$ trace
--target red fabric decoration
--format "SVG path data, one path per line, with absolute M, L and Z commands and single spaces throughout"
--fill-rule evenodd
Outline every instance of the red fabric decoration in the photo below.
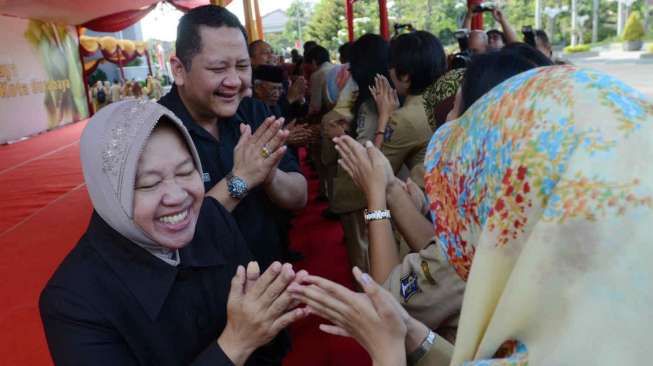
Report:
M 120 51 L 116 50 L 113 54 L 102 50 L 102 55 L 106 60 L 115 64 L 118 64 L 121 58 L 122 65 L 125 65 L 137 57 L 144 54 L 140 54 L 136 51 L 130 54 L 121 50 Z M 121 56 L 119 59 L 119 55 Z
M 104 59 L 97 59 L 95 60 L 89 61 L 84 63 L 84 71 L 86 75 L 86 76 L 90 76 L 98 67 L 103 61 L 104 63 Z
M 140 9 L 133 10 L 129 10 L 94 19 L 83 24 L 83 27 L 99 32 L 118 32 L 138 22 L 157 6 L 157 2 L 151 5 Z
M 89 52 L 84 49 L 84 47 L 79 47 L 79 51 L 81 55 L 85 57 L 89 57 L 98 52 Z
M 197 7 L 210 4 L 210 0 L 167 0 L 165 1 L 172 5 L 180 11 L 185 12 L 186 12 L 196 7 Z
M 210 0 L 164 0 L 169 3 L 182 12 L 186 12 L 196 7 L 210 4 Z M 224 3 L 225 6 L 229 5 L 233 0 L 225 0 Z

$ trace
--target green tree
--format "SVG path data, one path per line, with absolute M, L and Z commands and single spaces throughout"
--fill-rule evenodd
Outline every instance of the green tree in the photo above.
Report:
M 288 21 L 282 34 L 281 37 L 294 45 L 295 41 L 304 42 L 306 35 L 306 28 L 311 15 L 311 4 L 305 0 L 293 0 L 286 12 L 288 17 Z
M 630 15 L 626 23 L 624 33 L 622 37 L 624 41 L 635 41 L 640 40 L 644 37 L 645 31 L 644 33 L 644 28 L 640 18 L 639 12 L 635 11 L 630 14 Z
M 444 44 L 454 43 L 453 33 L 459 28 L 459 22 L 464 15 L 466 8 L 466 2 L 462 0 L 396 0 L 393 5 L 389 10 L 390 16 L 394 23 L 411 23 L 415 29 L 428 31 L 439 37 Z
M 276 55 L 286 55 L 289 53 L 289 49 L 292 49 L 294 46 L 294 41 L 290 38 L 286 37 L 283 33 L 269 33 L 265 35 L 265 40 L 272 48 Z
M 312 15 L 306 27 L 306 35 L 303 41 L 313 40 L 328 49 L 333 54 L 342 43 L 346 42 L 346 31 L 345 8 L 341 2 L 332 0 L 320 0 L 315 7 Z

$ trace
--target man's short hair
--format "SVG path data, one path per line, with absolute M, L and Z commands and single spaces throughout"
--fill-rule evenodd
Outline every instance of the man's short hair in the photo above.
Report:
M 326 62 L 330 61 L 329 53 L 327 49 L 321 46 L 314 46 L 305 56 L 305 63 L 311 63 L 314 61 L 319 66 Z
M 348 63 L 350 60 L 350 54 L 351 44 L 352 43 L 348 42 L 341 45 L 338 49 L 338 50 L 342 63 Z
M 492 29 L 492 30 L 487 31 L 487 35 L 489 39 L 492 35 L 496 34 L 500 36 L 504 44 L 507 44 L 506 38 L 504 33 L 496 29 Z
M 263 44 L 267 44 L 268 43 L 263 40 L 255 40 L 248 45 L 248 52 L 250 57 L 253 57 L 256 50 L 258 46 Z
M 261 65 L 253 71 L 253 81 L 266 81 L 276 83 L 283 83 L 284 77 L 284 72 L 282 68 L 277 66 L 267 65 Z
M 392 40 L 389 54 L 390 68 L 394 68 L 398 79 L 409 75 L 411 83 L 408 94 L 415 95 L 421 94 L 426 88 L 432 84 L 442 75 L 447 71 L 446 53 L 439 39 L 432 34 L 426 31 L 417 31 L 415 32 L 402 34 Z
M 304 56 L 313 48 L 319 45 L 314 41 L 306 41 L 303 46 Z
M 539 29 L 534 31 L 535 33 L 535 37 L 541 41 L 544 45 L 549 46 L 550 46 L 550 42 L 549 38 L 547 34 L 544 30 Z
M 177 38 L 175 44 L 175 52 L 177 57 L 181 62 L 186 70 L 190 70 L 193 57 L 202 51 L 202 42 L 199 29 L 203 26 L 214 28 L 226 27 L 239 29 L 247 42 L 247 35 L 245 30 L 236 16 L 223 7 L 212 5 L 206 5 L 192 9 L 181 17 L 177 29 Z

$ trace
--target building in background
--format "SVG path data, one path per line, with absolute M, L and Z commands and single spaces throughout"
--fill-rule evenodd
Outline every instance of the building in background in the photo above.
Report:
M 261 17 L 263 25 L 264 34 L 279 34 L 283 32 L 287 23 L 289 19 L 285 11 L 277 9 Z

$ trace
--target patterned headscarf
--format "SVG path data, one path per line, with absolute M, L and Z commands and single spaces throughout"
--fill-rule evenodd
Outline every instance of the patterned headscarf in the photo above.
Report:
M 453 100 L 462 83 L 465 69 L 454 69 L 444 74 L 432 85 L 427 88 L 423 94 L 423 98 L 429 124 L 434 131 L 445 122 L 447 114 L 453 106 Z
M 653 245 L 650 234 L 653 221 L 653 104 L 637 91 L 607 75 L 570 66 L 555 66 L 532 70 L 514 77 L 496 87 L 473 105 L 460 119 L 447 123 L 436 132 L 429 145 L 425 165 L 427 173 L 425 178 L 438 244 L 467 285 L 452 365 L 534 365 L 589 365 L 640 364 L 649 362 L 650 326 L 653 322 Z
M 161 105 L 151 101 L 142 101 L 130 100 L 111 104 L 103 108 L 91 118 L 84 130 L 80 143 L 80 154 L 85 182 L 94 208 L 101 218 L 111 227 L 129 240 L 142 247 L 158 258 L 169 264 L 176 266 L 179 262 L 179 255 L 159 245 L 144 233 L 133 221 L 133 204 L 135 181 L 140 156 L 150 135 L 161 118 L 166 116 L 178 130 L 189 148 L 197 169 L 202 174 L 201 163 L 191 137 L 181 121 L 170 111 Z

